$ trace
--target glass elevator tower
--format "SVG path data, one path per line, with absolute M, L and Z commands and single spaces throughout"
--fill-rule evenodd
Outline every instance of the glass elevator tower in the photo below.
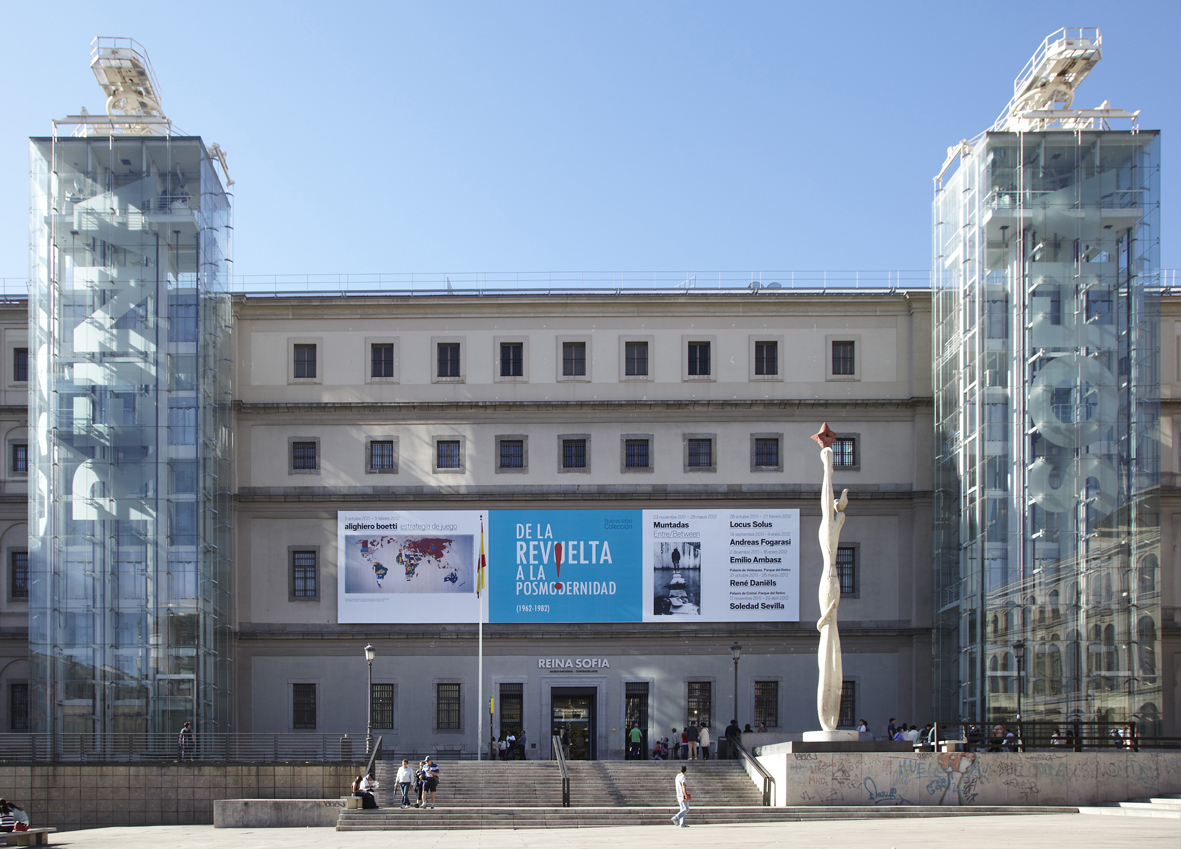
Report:
M 78 116 L 75 136 L 31 139 L 30 298 L 30 571 L 31 729 L 54 734 L 58 752 L 117 744 L 119 735 L 159 732 L 171 742 L 186 719 L 203 732 L 226 730 L 229 719 L 230 319 L 228 284 L 232 225 L 230 199 L 200 138 L 173 136 L 155 101 L 146 53 L 127 39 L 97 39 L 91 68 L 143 79 L 149 90 L 134 90 L 140 106 L 107 116 Z
M 933 207 L 933 271 L 936 444 L 936 707 L 940 719 L 988 722 L 1027 720 L 1138 723 L 1143 734 L 1159 734 L 1161 707 L 1159 557 L 1159 311 L 1154 292 L 1158 260 L 1160 140 L 1156 132 L 1111 129 L 1113 121 L 1136 117 L 1114 109 L 1069 110 L 1071 91 L 1045 92 L 1046 81 L 1080 80 L 1097 60 L 1102 41 L 1097 30 L 1062 30 L 1048 38 L 1016 83 L 1014 100 L 991 130 L 952 149 L 937 182 Z

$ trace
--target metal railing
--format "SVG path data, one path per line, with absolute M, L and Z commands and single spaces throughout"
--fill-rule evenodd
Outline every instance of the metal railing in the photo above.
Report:
M 352 741 L 357 738 L 337 734 L 293 733 L 269 734 L 213 734 L 197 733 L 183 748 L 177 734 L 167 733 L 38 734 L 34 733 L 0 733 L 0 762 L 190 762 L 234 762 L 257 763 L 293 762 L 355 762 Z
M 945 746 L 954 746 L 965 751 L 1027 751 L 1044 749 L 1062 751 L 1122 750 L 1136 752 L 1149 749 L 1181 749 L 1181 737 L 1146 736 L 1141 734 L 1136 723 L 1118 723 L 1021 721 L 1002 723 L 938 723 L 932 730 L 930 747 L 938 750 Z
M 559 736 L 554 735 L 551 740 L 551 758 L 558 762 L 561 780 L 562 802 L 563 807 L 570 807 L 570 778 L 563 745 Z
M 379 755 L 382 751 L 382 744 L 383 738 L 379 735 L 375 741 L 372 753 L 370 755 L 364 775 L 373 775 L 374 765 L 375 761 L 379 759 Z
M 772 806 L 774 779 L 770 773 L 744 745 L 738 737 L 729 737 L 730 743 L 753 769 L 759 774 L 763 781 L 762 794 L 762 806 Z

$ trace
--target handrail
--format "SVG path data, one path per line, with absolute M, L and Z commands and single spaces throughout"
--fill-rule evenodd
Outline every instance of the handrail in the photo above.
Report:
M 375 761 L 382 749 L 382 737 L 378 736 L 375 741 L 373 751 L 370 756 L 366 770 L 365 775 L 372 775 Z
M 563 807 L 570 807 L 570 781 L 568 768 L 565 757 L 563 746 L 559 736 L 553 735 L 551 741 L 551 759 L 557 760 L 561 777 L 562 797 L 562 803 Z
M 772 775 L 742 743 L 738 736 L 728 738 L 732 744 L 746 760 L 759 774 L 763 780 L 763 789 L 762 806 L 772 806 L 772 787 L 775 783 Z

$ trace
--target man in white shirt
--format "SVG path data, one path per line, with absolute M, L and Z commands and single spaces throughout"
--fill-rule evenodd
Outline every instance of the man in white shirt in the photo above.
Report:
M 687 767 L 682 766 L 680 773 L 677 774 L 675 781 L 675 787 L 676 797 L 679 807 L 678 813 L 671 818 L 673 825 L 681 827 L 689 827 L 685 820 L 689 807 L 688 801 L 691 797 L 687 789 L 686 779 Z
M 400 785 L 402 794 L 401 808 L 405 809 L 409 807 L 409 792 L 414 779 L 413 771 L 409 767 L 407 759 L 403 759 L 401 766 L 397 774 L 396 781 Z

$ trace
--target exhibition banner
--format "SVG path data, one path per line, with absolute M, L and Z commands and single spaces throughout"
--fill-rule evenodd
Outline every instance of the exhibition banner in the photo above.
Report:
M 477 622 L 484 604 L 485 621 L 510 623 L 799 621 L 799 510 L 702 510 L 694 511 L 584 510 L 500 510 L 494 511 L 342 512 L 338 514 L 338 610 L 341 623 L 384 623 Z M 476 571 L 482 534 L 488 555 L 484 599 L 476 598 Z

